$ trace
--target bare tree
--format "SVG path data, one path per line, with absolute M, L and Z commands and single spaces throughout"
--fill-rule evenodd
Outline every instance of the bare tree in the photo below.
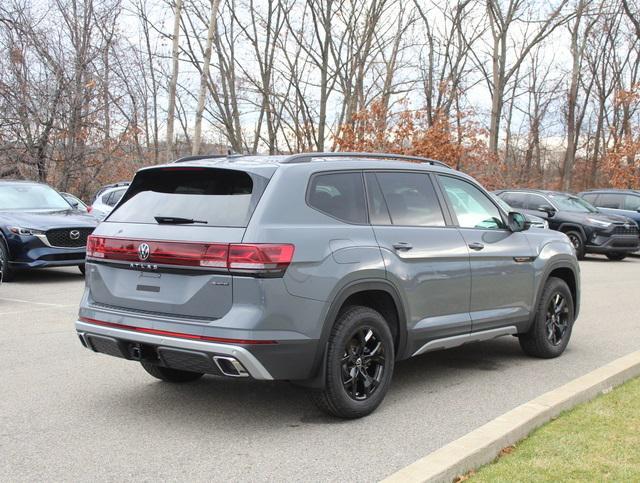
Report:
M 200 84 L 197 103 L 193 138 L 192 153 L 197 155 L 200 151 L 200 147 L 202 134 L 202 123 L 206 96 L 209 89 L 208 87 L 210 74 L 210 66 L 213 41 L 217 27 L 217 17 L 220 0 L 211 0 L 211 11 L 204 53 L 202 69 L 200 75 Z
M 497 155 L 505 90 L 508 82 L 514 75 L 525 60 L 532 48 L 544 41 L 552 32 L 565 22 L 567 18 L 561 14 L 568 0 L 561 0 L 555 8 L 547 15 L 546 19 L 538 19 L 532 11 L 540 8 L 534 3 L 529 3 L 525 0 L 509 0 L 504 7 L 498 0 L 487 0 L 486 5 L 487 13 L 491 35 L 491 70 L 486 69 L 484 61 L 475 55 L 476 65 L 484 74 L 485 80 L 492 99 L 490 119 L 489 149 Z M 514 32 L 517 23 L 525 22 L 524 32 Z M 519 46 L 512 36 L 516 35 L 522 39 Z M 517 47 L 510 47 L 515 42 Z M 534 32 L 529 31 L 533 26 Z
M 166 138 L 166 158 L 170 159 L 175 156 L 174 145 L 174 124 L 176 100 L 176 93 L 179 71 L 180 26 L 182 10 L 182 0 L 175 0 L 174 11 L 174 20 L 172 38 L 172 49 L 171 53 L 172 65 L 172 71 L 168 89 L 168 100 Z

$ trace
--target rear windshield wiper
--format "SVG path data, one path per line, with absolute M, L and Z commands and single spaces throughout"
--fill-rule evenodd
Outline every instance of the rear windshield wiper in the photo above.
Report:
M 208 222 L 203 220 L 198 220 L 187 218 L 177 217 L 159 216 L 155 216 L 154 218 L 158 224 L 208 224 Z

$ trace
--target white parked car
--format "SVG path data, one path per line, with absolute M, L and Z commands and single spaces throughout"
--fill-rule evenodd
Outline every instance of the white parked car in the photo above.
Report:
M 109 214 L 122 197 L 128 188 L 130 182 L 122 182 L 113 184 L 102 187 L 97 193 L 95 199 L 89 210 L 91 214 L 92 214 L 99 219 L 102 220 Z

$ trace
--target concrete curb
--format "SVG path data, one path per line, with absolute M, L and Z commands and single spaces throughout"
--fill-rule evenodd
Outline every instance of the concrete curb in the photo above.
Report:
M 616 360 L 560 387 L 544 394 L 510 411 L 402 469 L 385 479 L 382 483 L 409 482 L 452 482 L 455 478 L 494 460 L 502 449 L 517 442 L 528 435 L 531 431 L 552 419 L 564 411 L 589 400 L 640 374 L 640 350 Z

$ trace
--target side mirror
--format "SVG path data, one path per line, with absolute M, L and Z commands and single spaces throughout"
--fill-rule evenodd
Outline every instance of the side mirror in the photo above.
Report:
M 69 202 L 73 208 L 77 209 L 79 206 L 79 202 L 77 201 L 69 201 Z
M 545 213 L 550 217 L 553 217 L 556 213 L 556 211 L 552 206 L 548 205 L 541 205 L 538 210 Z
M 508 215 L 508 226 L 511 232 L 519 232 L 527 230 L 530 228 L 531 224 L 523 214 L 518 212 L 510 212 Z

